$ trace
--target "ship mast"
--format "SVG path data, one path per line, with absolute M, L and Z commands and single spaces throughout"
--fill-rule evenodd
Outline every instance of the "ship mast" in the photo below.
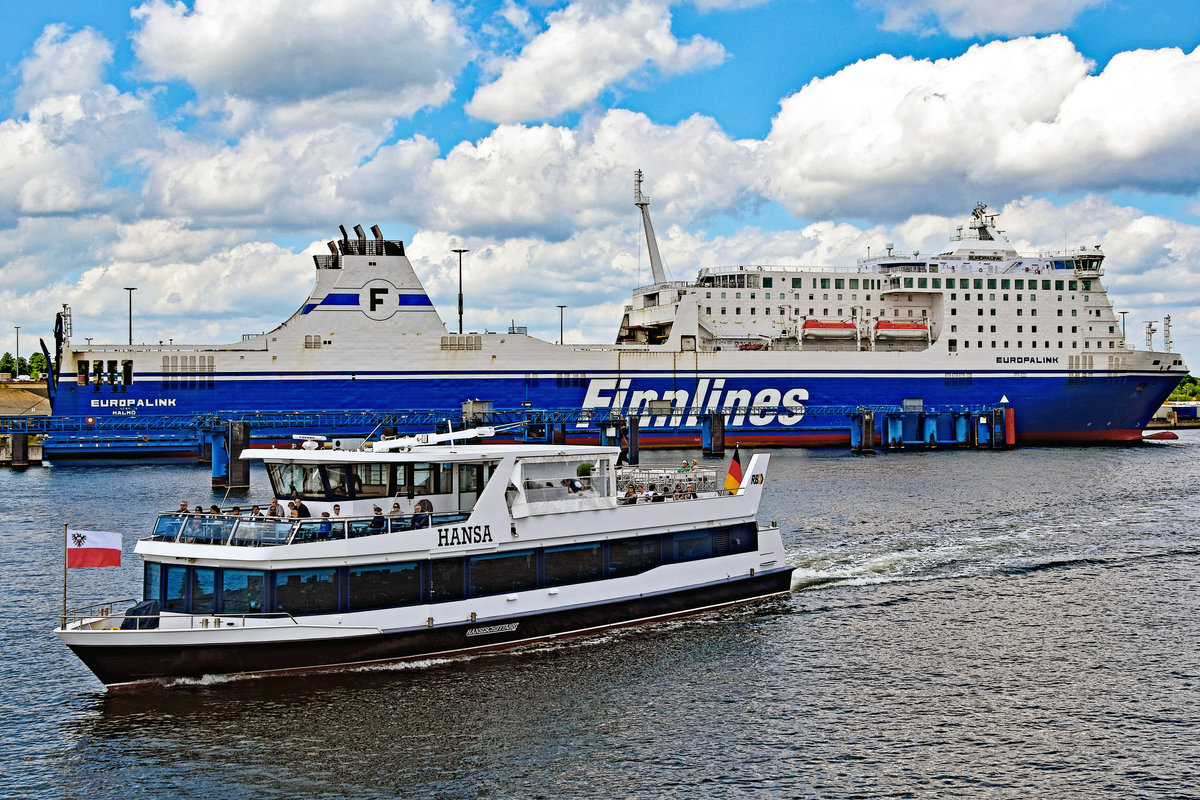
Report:
M 643 172 L 638 168 L 635 172 L 635 205 L 640 209 L 648 247 L 653 283 L 658 284 L 665 283 L 666 279 L 661 257 L 653 229 L 648 209 L 650 199 L 642 194 L 641 187 L 643 179 Z

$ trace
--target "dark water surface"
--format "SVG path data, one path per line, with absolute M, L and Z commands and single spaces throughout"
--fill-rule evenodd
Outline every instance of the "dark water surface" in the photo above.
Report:
M 760 518 L 779 521 L 796 578 L 791 597 L 720 613 L 496 655 L 315 676 L 204 682 L 133 695 L 109 695 L 50 633 L 61 606 L 62 526 L 124 531 L 124 567 L 71 571 L 71 604 L 138 595 L 141 561 L 130 553 L 158 510 L 213 501 L 204 467 L 72 467 L 0 472 L 0 594 L 3 598 L 0 797 L 179 798 L 1006 797 L 1200 797 L 1200 503 L 1200 432 L 1184 432 L 1177 443 L 1118 449 L 1025 449 L 1008 453 L 963 452 L 855 457 L 840 451 L 775 451 Z M 650 453 L 646 460 L 677 464 L 679 453 Z M 266 497 L 265 478 L 255 473 L 254 497 Z

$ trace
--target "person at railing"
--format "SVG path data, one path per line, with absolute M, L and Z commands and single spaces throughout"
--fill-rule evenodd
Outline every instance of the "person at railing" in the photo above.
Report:
M 209 514 L 214 515 L 219 515 L 221 512 L 220 507 L 214 504 L 209 507 Z
M 332 530 L 332 526 L 329 512 L 322 512 L 320 522 L 318 526 L 318 534 L 320 538 L 330 538 Z
M 393 516 L 400 515 L 403 513 L 400 506 L 399 502 L 393 502 L 390 514 Z
M 340 512 L 341 508 L 340 504 L 334 504 L 332 508 L 333 516 L 340 516 Z
M 386 521 L 383 515 L 382 508 L 379 506 L 374 506 L 373 511 L 374 515 L 371 520 L 369 527 L 373 533 L 381 531 L 385 528 Z
M 412 528 L 424 528 L 429 526 L 431 522 L 431 514 L 433 510 L 432 503 L 427 499 L 421 499 L 414 505 L 414 514 L 412 518 Z
M 282 507 L 277 498 L 273 498 L 266 512 L 266 516 L 276 518 L 281 518 L 285 515 Z
M 618 503 L 627 505 L 636 503 L 638 498 L 636 489 L 631 483 L 627 488 L 624 496 L 618 499 Z
M 184 500 L 181 500 L 178 509 L 178 513 L 188 513 L 189 509 L 188 501 Z
M 583 483 L 576 478 L 564 478 L 561 482 L 562 486 L 566 487 L 568 494 L 572 495 L 581 493 L 583 490 Z
M 696 499 L 697 497 L 694 484 L 692 482 L 688 482 L 684 495 L 685 499 Z
M 262 518 L 263 514 L 259 506 L 257 505 L 253 505 L 250 514 L 251 518 L 252 517 Z
M 234 506 L 229 513 L 234 516 L 240 516 L 242 512 L 239 506 Z
M 194 514 L 200 515 L 204 515 L 204 510 L 202 506 L 196 505 L 193 511 Z
M 310 518 L 312 515 L 310 510 L 304 504 L 299 495 L 297 494 L 294 500 L 297 516 L 303 518 Z

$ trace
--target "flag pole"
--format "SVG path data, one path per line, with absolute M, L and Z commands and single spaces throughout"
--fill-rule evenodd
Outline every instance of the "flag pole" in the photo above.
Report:
M 68 523 L 64 522 L 63 527 L 64 531 L 63 536 L 63 563 L 62 590 L 62 615 L 60 628 L 61 626 L 64 630 L 66 626 L 67 602 L 67 563 L 68 531 Z

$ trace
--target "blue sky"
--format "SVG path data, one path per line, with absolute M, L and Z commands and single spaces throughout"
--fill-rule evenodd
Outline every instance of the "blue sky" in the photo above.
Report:
M 135 286 L 135 340 L 222 342 L 272 327 L 302 304 L 312 280 L 311 258 L 342 224 L 379 224 L 390 238 L 401 238 L 445 319 L 455 316 L 457 263 L 450 249 L 467 246 L 467 326 L 496 330 L 513 320 L 550 339 L 558 336 L 558 304 L 565 303 L 568 341 L 612 341 L 629 291 L 648 275 L 632 197 L 632 171 L 643 168 L 663 254 L 673 278 L 689 279 L 699 267 L 735 263 L 846 264 L 891 240 L 907 250 L 937 248 L 977 201 L 987 202 L 1019 248 L 1038 250 L 1101 242 L 1108 256 L 1106 281 L 1117 308 L 1142 321 L 1171 315 L 1176 349 L 1200 361 L 1200 12 L 1189 2 L 910 0 L 619 0 L 446 2 L 442 0 L 255 1 L 204 0 L 192 3 L 0 2 L 0 277 L 0 348 L 11 351 L 17 324 L 27 354 L 64 302 L 73 307 L 76 337 L 124 340 L 129 286 Z

